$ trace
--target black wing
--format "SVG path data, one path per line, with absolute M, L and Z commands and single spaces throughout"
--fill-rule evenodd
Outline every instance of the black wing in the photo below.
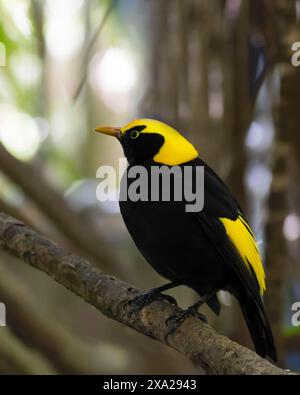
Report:
M 236 279 L 231 279 L 232 283 L 229 286 L 229 290 L 238 298 L 257 353 L 263 357 L 270 356 L 275 362 L 277 358 L 275 345 L 272 333 L 263 305 L 260 294 L 265 289 L 264 280 L 264 271 L 260 256 L 257 248 L 254 236 L 242 213 L 238 204 L 222 180 L 203 162 L 199 160 L 199 163 L 205 167 L 205 196 L 204 208 L 201 212 L 195 213 L 196 218 L 212 246 L 218 253 L 223 262 L 231 267 Z
M 205 175 L 204 180 L 205 184 L 204 201 L 204 209 L 200 212 L 195 213 L 196 218 L 211 244 L 218 252 L 222 260 L 230 266 L 241 282 L 248 290 L 251 294 L 256 295 L 260 298 L 258 291 L 264 280 L 260 277 L 264 275 L 263 268 L 252 231 L 246 221 L 239 204 L 225 184 L 206 163 L 199 159 L 195 159 L 194 164 L 204 166 L 205 170 Z M 237 245 L 234 238 L 230 238 L 224 224 L 226 221 L 221 219 L 227 219 L 229 224 L 239 227 L 240 233 L 238 237 L 248 239 L 244 247 L 248 246 L 251 250 L 249 254 Z M 256 262 L 251 262 L 249 257 L 253 257 Z

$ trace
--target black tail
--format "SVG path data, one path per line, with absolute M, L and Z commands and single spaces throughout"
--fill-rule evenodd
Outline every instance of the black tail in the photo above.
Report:
M 239 298 L 240 305 L 245 319 L 257 354 L 264 358 L 267 356 L 273 360 L 273 361 L 277 361 L 277 355 L 276 348 L 273 337 L 271 329 L 265 312 L 263 304 L 260 298 L 251 296 L 245 292 L 243 296 Z

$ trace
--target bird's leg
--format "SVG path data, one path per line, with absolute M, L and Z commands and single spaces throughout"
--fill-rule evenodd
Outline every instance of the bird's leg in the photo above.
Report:
M 165 341 L 167 341 L 168 337 L 176 332 L 176 331 L 180 325 L 184 322 L 186 318 L 194 316 L 194 317 L 198 318 L 204 322 L 207 323 L 207 317 L 203 314 L 199 313 L 198 310 L 204 303 L 208 302 L 215 293 L 215 291 L 202 296 L 200 300 L 188 308 L 188 309 L 181 311 L 173 316 L 172 316 L 166 320 L 166 324 L 167 326 L 171 320 L 171 322 L 170 329 L 166 335 L 165 337 Z
M 129 315 L 131 315 L 142 309 L 144 307 L 152 303 L 153 301 L 159 297 L 167 301 L 172 304 L 177 305 L 176 301 L 172 296 L 168 295 L 161 294 L 161 292 L 174 288 L 182 284 L 181 283 L 176 281 L 175 281 L 174 282 L 168 283 L 159 287 L 155 288 L 153 288 L 138 295 L 134 298 L 126 303 L 126 305 L 132 305 L 132 306 L 129 311 Z

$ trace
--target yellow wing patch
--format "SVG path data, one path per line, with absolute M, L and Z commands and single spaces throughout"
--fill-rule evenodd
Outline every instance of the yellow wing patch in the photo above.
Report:
M 232 220 L 225 218 L 220 218 L 226 230 L 227 234 L 233 243 L 239 254 L 242 257 L 243 261 L 250 271 L 249 264 L 250 264 L 256 276 L 259 286 L 261 295 L 266 290 L 265 281 L 265 274 L 263 266 L 262 261 L 255 239 L 254 235 L 251 230 L 249 226 L 241 215 L 236 220 Z

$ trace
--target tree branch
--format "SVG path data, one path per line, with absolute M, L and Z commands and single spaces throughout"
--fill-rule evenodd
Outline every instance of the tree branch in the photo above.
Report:
M 73 96 L 73 100 L 76 101 L 78 98 L 81 92 L 87 77 L 87 67 L 91 52 L 94 46 L 96 41 L 104 27 L 107 20 L 111 12 L 116 5 L 117 1 L 118 0 L 112 0 L 108 7 L 107 8 L 97 29 L 94 34 L 87 46 L 83 57 L 83 64 L 82 68 L 83 70 L 81 79 L 75 92 Z
M 58 282 L 93 305 L 105 315 L 163 343 L 168 330 L 165 321 L 181 309 L 161 300 L 157 300 L 139 312 L 130 316 L 126 302 L 140 291 L 136 288 L 112 276 L 101 272 L 86 260 L 72 254 L 40 235 L 17 220 L 0 212 L 0 248 L 22 259 L 27 263 L 45 272 Z M 260 357 L 250 350 L 233 342 L 227 338 L 218 334 L 209 326 L 195 318 L 191 317 L 186 320 L 168 340 L 168 345 L 189 358 L 197 365 L 202 367 L 208 374 L 286 374 L 290 373 L 273 365 Z

